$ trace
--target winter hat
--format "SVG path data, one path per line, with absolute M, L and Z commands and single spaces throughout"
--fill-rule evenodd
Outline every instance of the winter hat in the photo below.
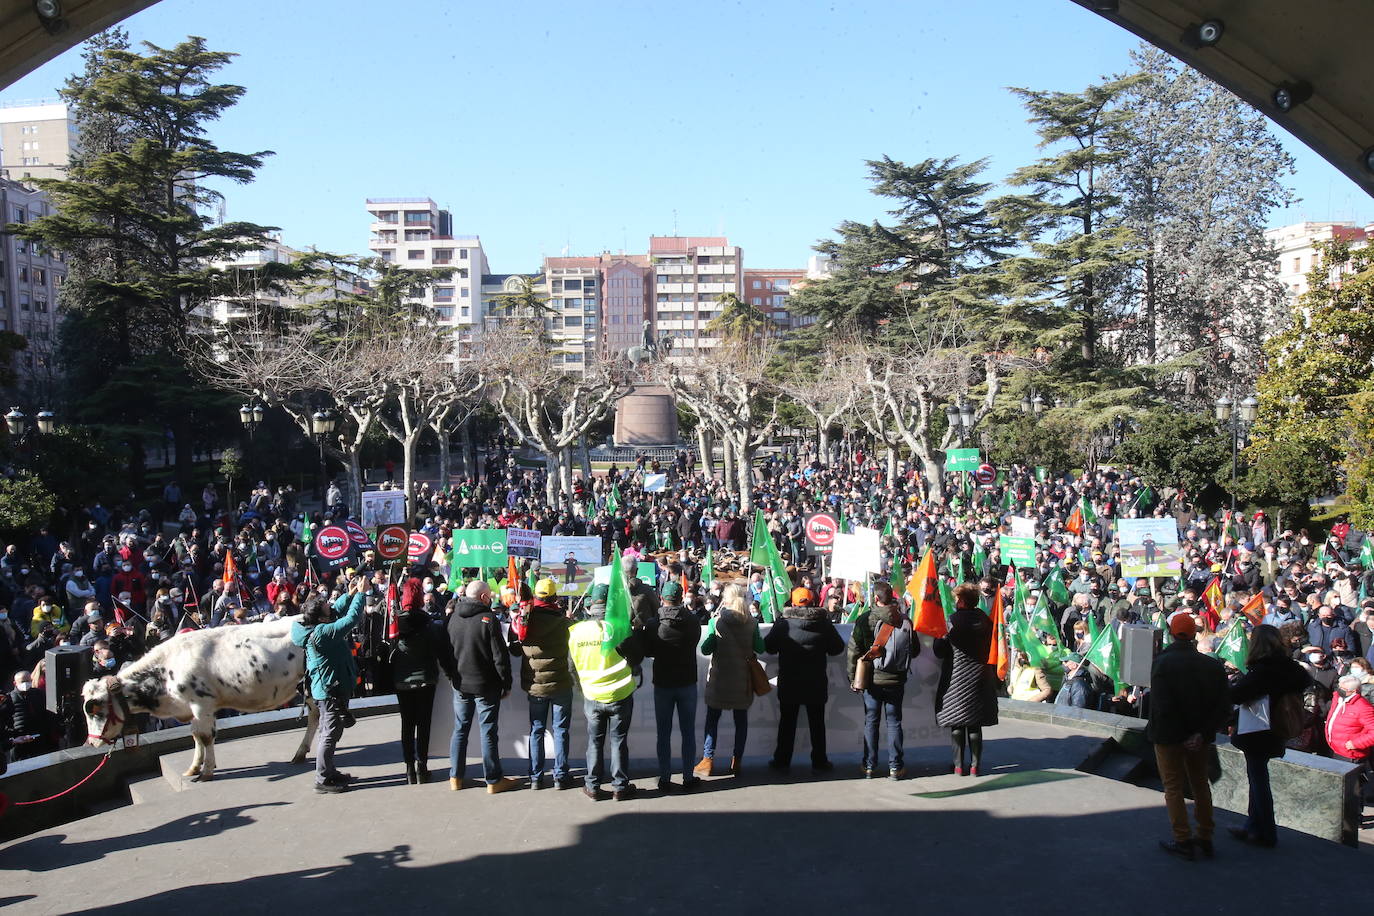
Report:
M 1170 634 L 1176 638 L 1191 639 L 1196 636 L 1197 628 L 1196 623 L 1191 615 L 1185 611 L 1177 611 L 1169 617 L 1168 623 Z

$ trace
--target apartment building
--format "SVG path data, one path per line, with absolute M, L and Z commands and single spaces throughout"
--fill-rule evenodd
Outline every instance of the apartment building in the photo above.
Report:
M 676 358 L 689 358 L 718 344 L 719 339 L 707 330 L 707 325 L 722 310 L 717 298 L 724 293 L 743 295 L 742 250 L 720 237 L 652 236 L 650 240 L 649 256 L 653 283 L 652 300 L 654 329 L 657 337 L 670 336 L 674 341 L 673 351 Z
M 1374 235 L 1374 224 L 1363 227 L 1348 221 L 1304 222 L 1267 230 L 1264 237 L 1274 246 L 1278 263 L 1277 279 L 1289 293 L 1290 305 L 1309 290 L 1308 273 L 1317 265 L 1319 258 L 1318 245 L 1331 241 L 1345 241 L 1356 247 L 1366 245 Z
M 288 290 L 274 289 L 259 282 L 259 274 L 267 264 L 291 264 L 308 253 L 283 243 L 279 233 L 273 233 L 262 248 L 239 253 L 232 259 L 214 262 L 214 266 L 226 272 L 231 291 L 228 295 L 212 300 L 197 310 L 197 319 L 219 325 L 228 325 L 245 322 L 254 312 L 260 314 L 270 311 L 298 309 L 319 305 L 338 296 L 361 292 L 360 278 L 340 278 L 333 289 L 314 289 L 302 296 Z
M 545 257 L 543 264 L 543 293 L 547 297 L 545 327 L 553 348 L 554 360 L 568 372 L 581 372 L 598 354 L 602 281 L 601 257 Z
M 63 179 L 78 137 L 75 121 L 69 118 L 66 105 L 58 99 L 4 103 L 0 103 L 0 169 L 9 179 L 20 180 L 34 178 Z
M 483 325 L 482 290 L 483 277 L 490 272 L 480 238 L 476 235 L 454 235 L 451 212 L 441 208 L 430 198 L 367 198 L 366 207 L 372 218 L 369 248 L 374 255 L 384 261 L 409 269 L 445 268 L 452 271 L 451 277 L 425 290 L 415 299 L 433 310 L 440 323 L 453 327 L 459 358 L 467 358 L 466 349 L 480 332 Z
M 653 280 L 649 255 L 611 255 L 602 255 L 602 304 L 600 333 L 598 341 L 601 358 L 611 358 L 629 348 L 642 345 L 644 321 L 651 321 Z
M 51 382 L 54 370 L 53 359 L 60 316 L 58 297 L 60 287 L 66 276 L 66 266 L 63 258 L 12 234 L 0 234 L 0 330 L 18 333 L 26 339 L 28 346 L 16 354 L 14 367 L 22 385 L 41 385 Z M 51 206 L 45 194 L 20 182 L 0 178 L 0 223 L 27 223 L 51 213 Z
M 807 271 L 803 269 L 749 270 L 744 271 L 744 290 L 740 299 L 762 311 L 774 324 L 779 332 L 814 324 L 815 317 L 793 315 L 788 306 L 788 299 L 793 289 L 803 284 L 807 279 Z

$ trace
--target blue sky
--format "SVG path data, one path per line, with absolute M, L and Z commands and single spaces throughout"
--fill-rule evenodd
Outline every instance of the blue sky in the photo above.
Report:
M 275 150 L 253 185 L 230 191 L 228 216 L 281 227 L 288 244 L 362 253 L 368 236 L 365 197 L 430 196 L 454 212 L 455 232 L 480 234 L 494 272 L 533 270 L 544 255 L 646 250 L 649 234 L 725 235 L 743 248 L 747 267 L 803 267 L 811 246 L 843 219 L 872 220 L 884 205 L 869 193 L 863 162 L 884 154 L 910 162 L 933 156 L 991 157 L 989 176 L 997 180 L 1036 156 L 1035 137 L 1005 86 L 1071 90 L 1126 69 L 1135 38 L 1065 0 L 980 0 L 968 3 L 887 0 L 863 3 L 700 0 L 690 5 L 653 2 L 376 3 L 306 0 L 286 5 L 259 0 L 165 0 L 124 23 L 135 39 L 169 45 L 192 33 L 240 56 L 221 76 L 248 88 L 244 101 L 213 130 L 213 138 L 226 150 Z M 1276 127 L 1298 165 L 1292 184 L 1303 201 L 1270 221 L 1277 225 L 1302 219 L 1374 219 L 1374 202 L 1332 167 Z M 0 93 L 3 100 L 51 96 L 81 61 L 73 50 Z

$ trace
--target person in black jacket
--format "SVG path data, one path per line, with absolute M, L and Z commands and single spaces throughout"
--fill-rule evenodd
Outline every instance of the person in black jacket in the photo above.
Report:
M 701 625 L 694 614 L 681 604 L 681 585 L 670 581 L 664 588 L 658 619 L 644 631 L 644 655 L 654 658 L 653 675 L 660 790 L 669 791 L 675 787 L 671 780 L 671 745 L 673 716 L 676 711 L 681 742 L 682 788 L 691 789 L 702 781 L 692 773 L 692 768 L 697 752 L 694 735 L 698 692 L 698 647 L 701 637 Z
M 1262 624 L 1252 631 L 1246 662 L 1247 671 L 1230 688 L 1230 703 L 1243 706 L 1254 703 L 1262 698 L 1267 699 L 1269 722 L 1273 724 L 1280 697 L 1303 693 L 1310 682 L 1307 672 L 1288 655 L 1278 629 Z M 1229 829 L 1230 834 L 1240 841 L 1263 847 L 1273 847 L 1277 841 L 1273 799 L 1270 785 L 1269 760 L 1282 756 L 1285 748 L 1284 737 L 1271 728 L 1234 734 L 1232 744 L 1244 753 L 1249 783 L 1248 819 L 1244 827 Z
M 1210 858 L 1214 826 L 1210 783 L 1208 777 L 1210 754 L 1218 729 L 1229 719 L 1228 686 L 1221 661 L 1198 652 L 1195 643 L 1197 629 L 1193 617 L 1185 611 L 1177 611 L 1167 620 L 1173 642 L 1156 656 L 1151 671 L 1150 714 L 1145 737 L 1153 743 L 1173 835 L 1171 841 L 1159 841 L 1162 850 L 1190 861 L 1197 851 Z M 1192 790 L 1197 828 L 1196 838 L 1190 827 L 1184 790 L 1186 785 Z
M 443 627 L 432 620 L 422 607 L 417 604 L 398 617 L 398 637 L 391 659 L 391 670 L 401 723 L 401 748 L 409 785 L 428 783 L 428 754 L 431 717 L 440 665 L 452 665 L 452 652 Z M 445 672 L 453 679 L 457 671 L 451 668 Z
M 491 591 L 487 582 L 475 581 L 470 583 L 449 619 L 447 630 L 452 654 L 452 662 L 442 667 L 453 672 L 455 726 L 450 747 L 450 788 L 455 791 L 462 789 L 468 738 L 475 710 L 481 728 L 483 748 L 483 771 L 488 793 L 493 794 L 518 787 L 517 781 L 503 777 L 499 749 L 498 725 L 500 702 L 510 695 L 512 677 L 508 649 L 500 621 L 490 607 Z
M 785 773 L 790 767 L 794 747 L 797 721 L 801 707 L 805 706 L 808 717 L 813 772 L 828 772 L 834 768 L 827 756 L 825 708 L 828 699 L 827 656 L 837 656 L 846 650 L 844 640 L 822 610 L 813 606 L 814 600 L 809 589 L 799 588 L 792 592 L 792 606 L 787 607 L 764 639 L 765 652 L 778 655 L 778 676 L 777 681 L 780 715 L 775 752 L 768 766 Z
M 949 619 L 947 636 L 934 640 L 933 651 L 942 662 L 935 700 L 936 721 L 938 725 L 949 728 L 951 733 L 952 771 L 955 775 L 981 775 L 984 727 L 998 724 L 996 668 L 987 662 L 994 634 L 991 620 L 979 607 L 980 594 L 976 586 L 965 584 L 954 589 L 956 609 Z M 965 764 L 965 748 L 969 759 Z

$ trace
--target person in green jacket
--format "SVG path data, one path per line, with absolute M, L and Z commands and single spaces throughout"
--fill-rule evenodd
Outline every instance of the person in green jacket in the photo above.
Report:
M 368 581 L 365 576 L 357 576 L 332 606 L 320 598 L 308 601 L 300 620 L 293 623 L 291 637 L 293 643 L 305 647 L 307 675 L 312 697 L 318 704 L 319 720 L 316 749 L 316 793 L 335 794 L 346 791 L 351 777 L 336 770 L 333 764 L 334 751 L 344 728 L 344 722 L 357 674 L 349 643 L 352 631 L 362 620 Z

